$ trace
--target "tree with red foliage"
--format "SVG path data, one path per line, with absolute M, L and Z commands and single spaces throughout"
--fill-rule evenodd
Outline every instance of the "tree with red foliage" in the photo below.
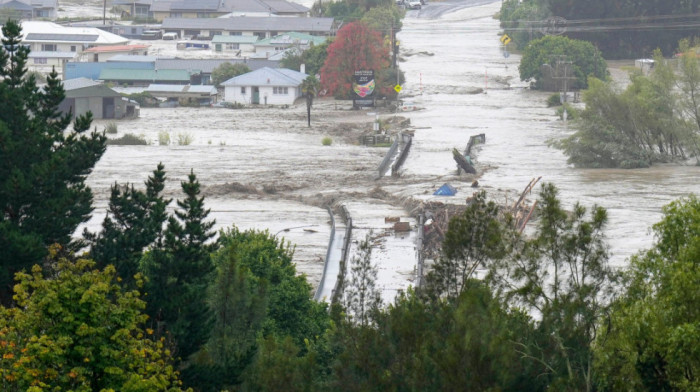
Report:
M 383 85 L 377 76 L 389 66 L 389 48 L 385 46 L 381 34 L 371 29 L 362 22 L 351 22 L 338 31 L 336 39 L 328 46 L 326 61 L 320 71 L 322 88 L 326 89 L 331 94 L 338 98 L 351 98 L 352 91 L 353 75 L 356 70 L 375 70 L 376 91 L 380 95 L 388 95 L 392 92 L 393 85 Z

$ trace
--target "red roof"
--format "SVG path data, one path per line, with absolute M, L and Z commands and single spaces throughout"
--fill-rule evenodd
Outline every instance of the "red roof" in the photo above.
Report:
M 150 45 L 115 45 L 113 46 L 98 46 L 87 49 L 83 52 L 97 53 L 114 52 L 123 52 L 139 50 L 143 49 L 147 49 Z

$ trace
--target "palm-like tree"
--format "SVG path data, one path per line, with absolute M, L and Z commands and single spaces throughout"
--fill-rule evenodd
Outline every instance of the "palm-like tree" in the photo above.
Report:
M 315 97 L 320 86 L 319 80 L 313 75 L 309 75 L 306 79 L 302 81 L 300 87 L 303 94 L 306 98 L 307 108 L 307 122 L 309 128 L 310 126 L 310 119 L 311 105 L 312 107 L 314 97 Z

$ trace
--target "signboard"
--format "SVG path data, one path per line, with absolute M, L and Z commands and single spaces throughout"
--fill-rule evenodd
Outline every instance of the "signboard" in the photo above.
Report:
M 376 85 L 373 70 L 359 70 L 354 72 L 353 81 L 353 90 L 355 94 L 353 97 L 353 105 L 357 107 L 369 107 L 374 106 L 374 93 Z
M 504 34 L 500 39 L 500 41 L 505 45 L 507 45 L 511 42 L 511 38 L 506 34 Z
M 400 93 L 402 90 L 402 86 L 399 84 L 397 84 L 394 88 L 394 90 L 398 93 Z

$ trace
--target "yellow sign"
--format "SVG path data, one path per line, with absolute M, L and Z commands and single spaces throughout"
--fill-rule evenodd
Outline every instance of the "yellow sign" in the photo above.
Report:
M 397 84 L 394 88 L 394 90 L 398 93 L 400 93 L 402 89 L 401 85 Z
M 511 38 L 506 34 L 504 34 L 500 39 L 500 41 L 505 45 L 507 45 L 511 42 Z

